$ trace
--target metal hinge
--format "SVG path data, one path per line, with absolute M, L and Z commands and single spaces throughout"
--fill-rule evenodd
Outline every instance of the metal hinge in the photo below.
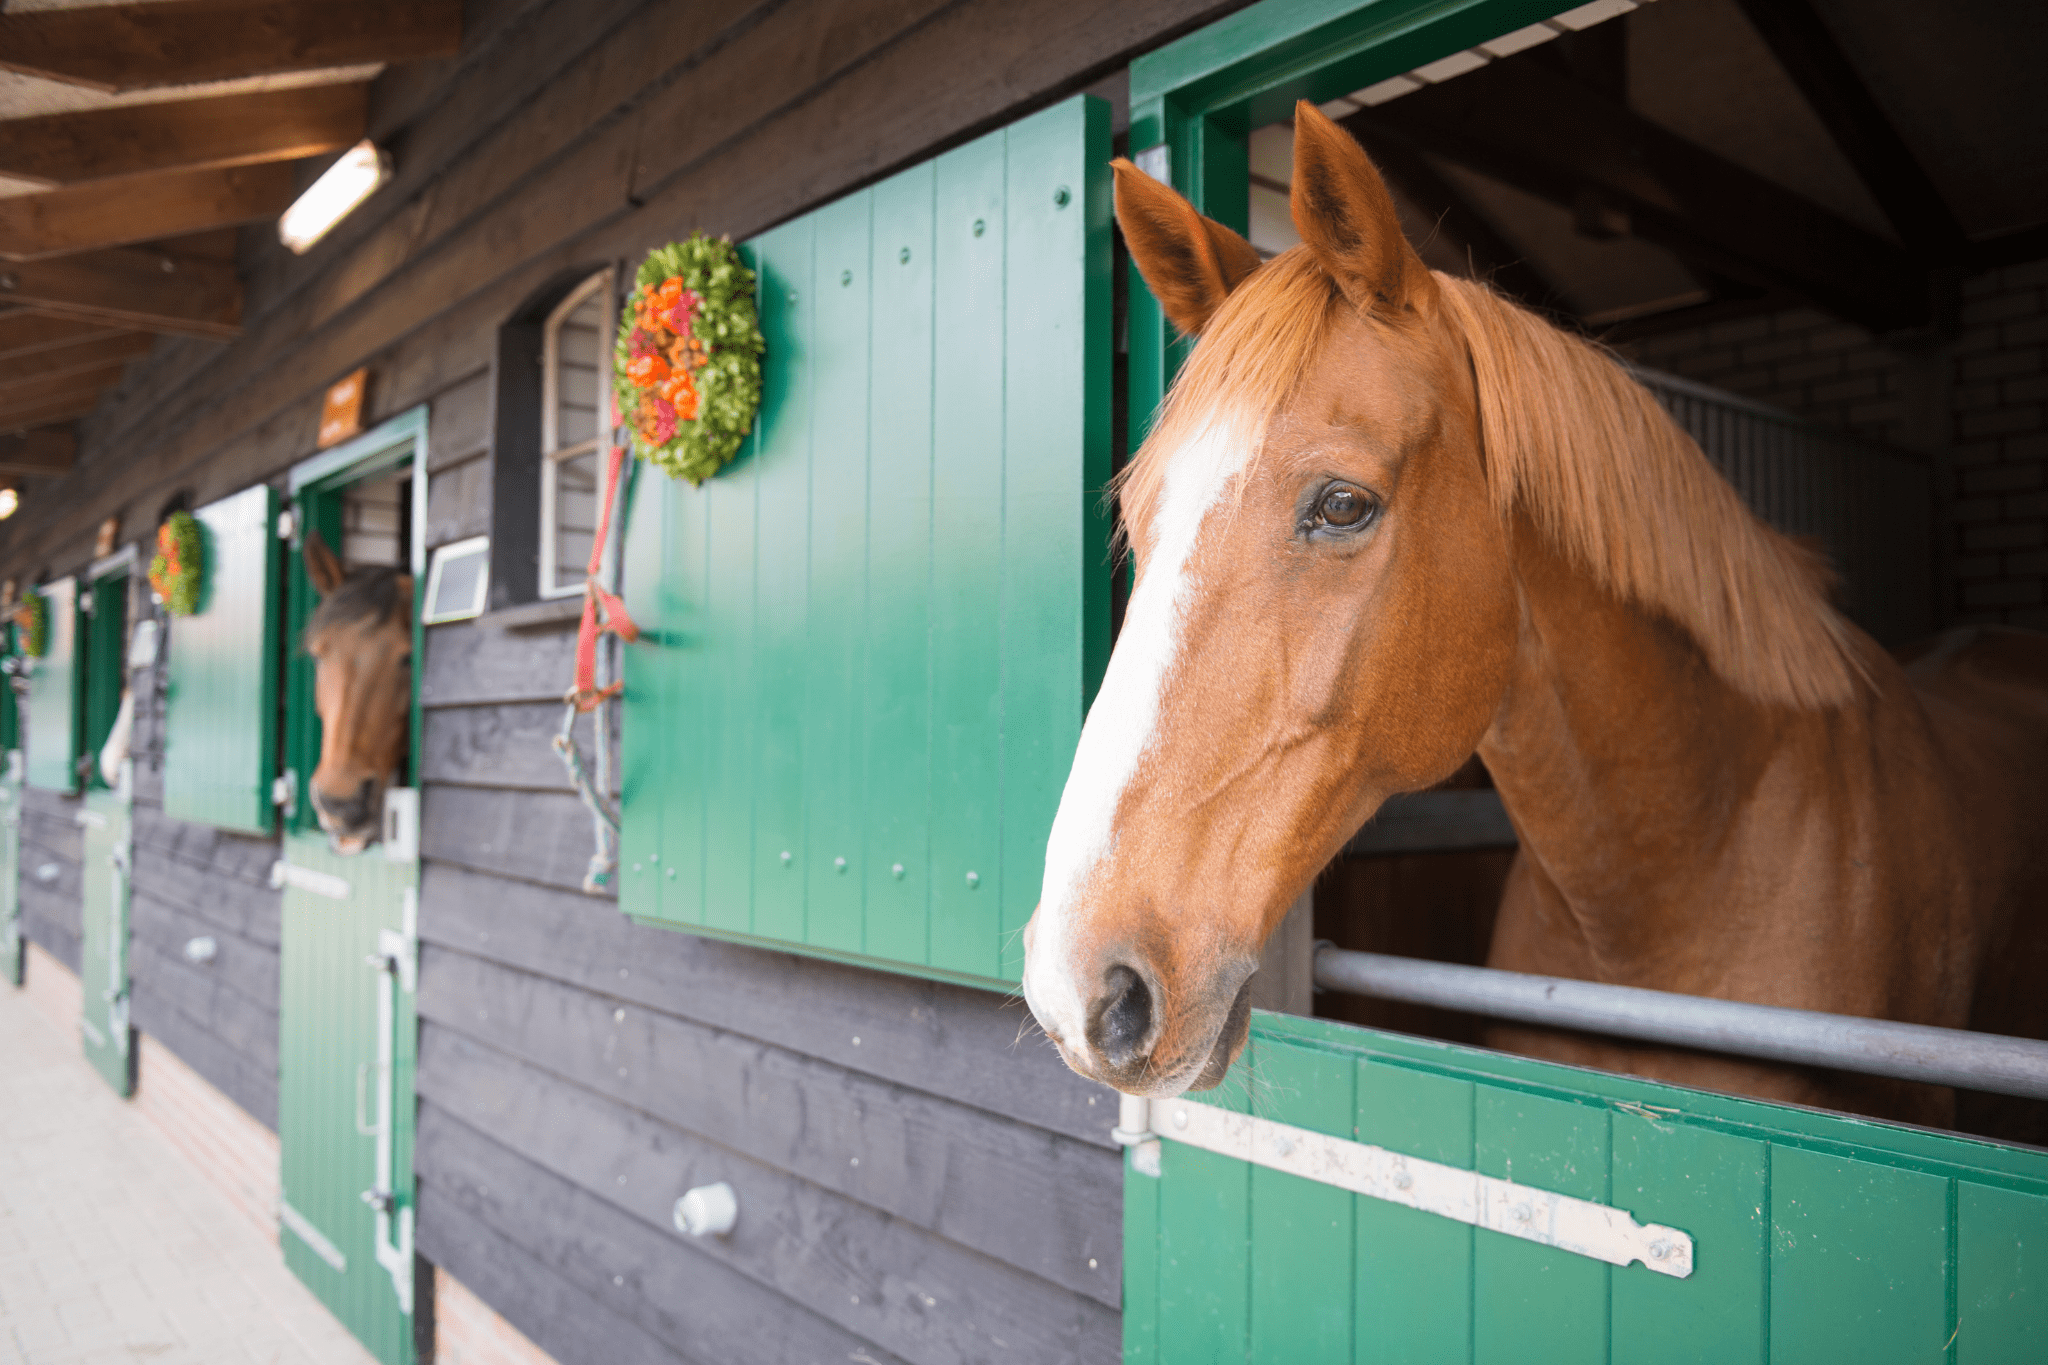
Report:
M 1682 1279 L 1691 1276 L 1694 1264 L 1694 1239 L 1678 1229 L 1656 1224 L 1637 1224 L 1626 1210 L 1478 1173 L 1180 1098 L 1153 1102 L 1142 1100 L 1168 1140 L 1331 1186 L 1622 1267 L 1640 1260 L 1651 1272 Z

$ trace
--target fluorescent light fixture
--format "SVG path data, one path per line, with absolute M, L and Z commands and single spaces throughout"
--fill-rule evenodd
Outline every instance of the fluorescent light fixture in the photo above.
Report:
M 349 149 L 296 200 L 278 221 L 279 239 L 294 252 L 302 255 L 392 176 L 392 159 L 367 138 Z
M 12 516 L 19 507 L 19 492 L 13 488 L 0 488 L 0 521 Z

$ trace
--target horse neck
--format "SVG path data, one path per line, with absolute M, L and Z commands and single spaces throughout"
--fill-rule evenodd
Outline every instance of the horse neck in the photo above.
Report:
M 1509 688 L 1480 749 L 1521 838 L 1523 851 L 1571 920 L 1543 932 L 1547 960 L 1500 964 L 1615 980 L 1644 979 L 1644 965 L 1687 937 L 1702 908 L 1699 898 L 1729 884 L 1729 865 L 1755 859 L 1758 797 L 1782 802 L 1787 781 L 1812 787 L 1807 796 L 1823 802 L 1839 797 L 1842 784 L 1829 782 L 1826 756 L 1843 738 L 1844 712 L 1800 712 L 1759 703 L 1714 673 L 1691 638 L 1669 620 L 1619 600 L 1570 566 L 1525 525 L 1517 528 L 1515 560 L 1524 616 Z

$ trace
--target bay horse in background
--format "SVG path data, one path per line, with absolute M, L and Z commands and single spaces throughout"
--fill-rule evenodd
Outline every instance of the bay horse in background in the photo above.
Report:
M 303 550 L 306 572 L 321 600 L 303 632 L 303 646 L 316 662 L 315 707 L 323 726 L 320 761 L 309 783 L 310 804 L 337 853 L 360 854 L 380 833 L 384 794 L 408 753 L 411 704 L 413 576 L 392 567 L 368 566 L 347 570 L 316 530 L 307 532 Z
M 2037 1038 L 2048 1026 L 2048 636 L 1993 628 L 1959 631 L 1897 661 L 1832 609 L 1824 565 L 1751 514 L 1696 446 L 1609 356 L 1472 282 L 1430 272 L 1403 238 L 1388 191 L 1359 145 L 1306 102 L 1296 109 L 1292 214 L 1303 243 L 1264 264 L 1246 241 L 1123 161 L 1116 163 L 1117 218 L 1137 265 L 1174 323 L 1200 340 L 1120 487 L 1123 525 L 1138 573 L 1122 630 L 1082 735 L 1048 842 L 1042 897 L 1026 933 L 1026 1000 L 1071 1067 L 1126 1092 L 1163 1097 L 1217 1085 L 1246 1042 L 1249 976 L 1290 905 L 1388 796 L 1434 786 L 1477 750 L 1521 839 L 1488 957 L 1495 968 Z M 1959 1115 L 1954 1091 L 1504 1026 L 1487 1041 L 1512 1051 L 1736 1093 L 2043 1139 L 2042 1108 L 2015 1101 Z

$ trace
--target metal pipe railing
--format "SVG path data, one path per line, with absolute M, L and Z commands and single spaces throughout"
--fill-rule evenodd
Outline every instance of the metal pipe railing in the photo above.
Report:
M 1769 1061 L 1808 1065 L 2013 1096 L 2048 1099 L 2048 1042 L 1896 1022 L 1350 951 L 1319 943 L 1314 956 L 1314 982 L 1320 988 L 1475 1013 L 1491 1017 Z

